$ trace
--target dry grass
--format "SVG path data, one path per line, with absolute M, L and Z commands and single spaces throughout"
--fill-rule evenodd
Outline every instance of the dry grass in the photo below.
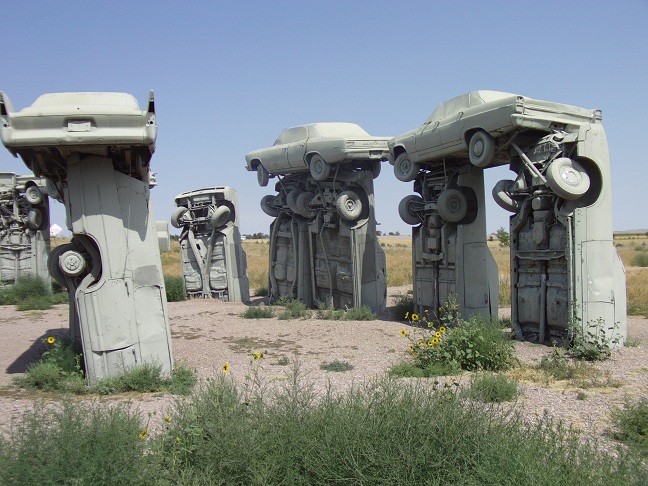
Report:
M 648 316 L 648 268 L 630 267 L 630 261 L 637 252 L 634 247 L 641 247 L 643 242 L 648 242 L 648 238 L 643 236 L 615 238 L 615 243 L 627 270 L 627 282 L 628 314 Z M 410 236 L 387 236 L 378 238 L 386 255 L 387 267 L 387 286 L 392 287 L 408 285 L 412 284 L 411 240 Z M 253 294 L 260 289 L 267 288 L 268 282 L 268 257 L 269 247 L 267 238 L 262 240 L 247 240 L 242 243 L 247 256 L 248 274 L 250 289 Z M 510 256 L 508 247 L 500 247 L 497 241 L 488 243 L 499 269 L 500 306 L 510 306 Z M 173 240 L 171 252 L 161 252 L 164 275 L 181 276 L 178 242 Z

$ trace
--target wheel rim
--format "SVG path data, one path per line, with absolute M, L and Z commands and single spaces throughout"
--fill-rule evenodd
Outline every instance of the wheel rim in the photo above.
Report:
M 475 157 L 481 157 L 484 151 L 484 144 L 483 140 L 479 139 L 475 143 L 473 147 L 473 153 Z
M 581 174 L 577 171 L 572 168 L 574 167 L 565 167 L 561 172 L 561 177 L 565 183 L 571 186 L 577 186 L 581 183 L 582 179 Z

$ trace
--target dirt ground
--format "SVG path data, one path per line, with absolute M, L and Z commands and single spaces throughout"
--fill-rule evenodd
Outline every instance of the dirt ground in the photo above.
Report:
M 408 324 L 393 320 L 388 312 L 374 321 L 328 321 L 315 318 L 308 320 L 247 319 L 241 317 L 246 305 L 239 303 L 227 303 L 214 300 L 196 300 L 169 304 L 174 359 L 183 361 L 196 370 L 201 380 L 221 374 L 224 363 L 229 363 L 231 377 L 244 386 L 251 373 L 251 353 L 255 351 L 265 352 L 265 356 L 258 364 L 258 375 L 267 386 L 280 386 L 290 381 L 296 360 L 304 382 L 311 384 L 315 392 L 323 393 L 328 387 L 341 392 L 353 385 L 384 375 L 391 366 L 407 357 L 407 340 L 398 333 Z M 531 420 L 546 413 L 607 442 L 610 428 L 609 408 L 621 405 L 626 397 L 648 396 L 648 319 L 631 316 L 628 320 L 628 337 L 640 345 L 616 350 L 610 360 L 596 364 L 598 386 L 577 387 L 568 383 L 546 383 L 533 377 L 528 368 L 511 372 L 511 376 L 521 380 L 521 394 L 515 409 Z M 12 384 L 12 379 L 25 371 L 30 364 L 36 361 L 45 348 L 43 341 L 49 336 L 63 339 L 68 329 L 68 305 L 59 305 L 50 310 L 19 312 L 12 306 L 0 306 L 0 429 L 5 427 L 23 411 L 29 409 L 38 401 L 56 402 L 60 397 L 17 389 Z M 152 430 L 171 408 L 176 397 L 157 394 L 82 399 L 84 400 L 121 401 L 127 400 L 144 415 L 148 414 Z M 522 364 L 537 365 L 543 355 L 552 351 L 548 347 L 527 343 L 515 342 L 516 354 Z M 345 372 L 324 371 L 319 366 L 336 360 L 348 362 L 354 368 Z M 470 382 L 470 374 L 454 377 L 464 386 Z M 393 295 L 407 289 L 389 289 L 388 295 Z M 505 316 L 509 309 L 502 309 L 500 313 Z

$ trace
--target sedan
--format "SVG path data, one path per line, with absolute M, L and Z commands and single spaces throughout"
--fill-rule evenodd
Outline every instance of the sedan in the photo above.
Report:
M 513 139 L 519 132 L 528 131 L 549 133 L 567 126 L 593 122 L 601 119 L 601 110 L 590 110 L 563 104 L 537 100 L 523 96 L 505 92 L 483 90 L 471 92 L 441 103 L 421 126 L 396 137 L 389 141 L 390 158 L 396 177 L 403 182 L 413 181 L 426 164 L 448 157 L 467 157 L 473 165 L 481 168 L 508 162 Z
M 311 175 L 317 181 L 325 180 L 330 176 L 332 164 L 339 164 L 356 161 L 366 163 L 363 168 L 371 169 L 375 176 L 379 173 L 381 161 L 389 159 L 388 143 L 389 137 L 372 136 L 359 126 L 352 123 L 329 122 L 296 126 L 283 130 L 272 146 L 250 152 L 246 156 L 247 170 L 257 172 L 259 186 L 266 186 L 270 177 L 309 170 Z

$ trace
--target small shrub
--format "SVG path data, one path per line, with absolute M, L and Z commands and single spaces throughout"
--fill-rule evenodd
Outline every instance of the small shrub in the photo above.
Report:
M 412 312 L 414 307 L 413 296 L 413 292 L 409 291 L 405 294 L 397 294 L 393 296 L 395 299 L 395 305 L 392 310 L 394 318 L 399 321 L 407 319 L 406 315 Z
M 91 391 L 103 395 L 108 395 L 117 393 L 136 392 L 142 393 L 164 391 L 168 391 L 175 394 L 188 394 L 196 383 L 195 371 L 189 368 L 183 363 L 177 363 L 169 377 L 162 376 L 162 366 L 154 363 L 144 363 L 139 365 L 128 368 L 121 374 L 101 380 L 91 387 Z
M 197 378 L 195 370 L 189 368 L 185 362 L 176 362 L 167 386 L 166 387 L 172 394 L 181 395 L 189 395 L 197 382 Z
M 19 311 L 34 310 L 43 310 L 50 309 L 53 304 L 62 303 L 62 299 L 59 294 L 52 295 L 49 283 L 38 276 L 30 275 L 26 275 L 18 278 L 13 285 L 7 286 L 0 290 L 0 305 L 16 305 Z M 63 302 L 67 302 L 67 293 L 66 296 Z
M 611 410 L 611 417 L 616 430 L 613 434 L 614 437 L 639 451 L 643 456 L 648 456 L 648 399 L 643 397 L 633 402 L 629 398 L 625 402 L 623 408 L 615 408 Z
M 590 361 L 601 361 L 610 357 L 612 348 L 619 340 L 621 336 L 615 334 L 616 326 L 609 327 L 607 330 L 612 332 L 613 337 L 611 339 L 607 337 L 604 320 L 600 318 L 594 323 L 590 323 L 585 330 L 578 322 L 571 323 L 568 327 L 570 338 L 570 343 L 569 354 L 575 358 Z
M 628 337 L 625 343 L 625 346 L 628 347 L 639 347 L 641 344 L 641 340 L 637 338 L 632 337 Z
M 376 314 L 367 306 L 360 306 L 362 307 L 352 308 L 347 310 L 344 316 L 344 320 L 361 321 L 370 321 L 376 319 Z
M 261 287 L 257 287 L 254 294 L 256 296 L 268 296 L 269 294 L 269 290 L 267 286 L 263 286 Z
M 500 403 L 513 400 L 518 397 L 518 385 L 517 381 L 502 374 L 494 373 L 483 373 L 485 374 L 476 375 L 472 377 L 469 389 L 464 392 L 465 396 L 474 400 L 490 403 Z
M 248 306 L 245 310 L 241 316 L 248 319 L 271 318 L 275 316 L 271 307 L 265 306 Z
M 579 391 L 576 397 L 577 400 L 581 400 L 582 401 L 587 399 L 588 397 L 588 396 L 585 392 L 581 391 Z
M 642 251 L 633 256 L 633 257 L 631 261 L 631 265 L 633 266 L 642 267 L 648 267 L 648 252 Z
M 320 369 L 325 371 L 336 372 L 344 372 L 352 370 L 355 367 L 348 362 L 336 360 L 328 363 L 324 363 L 320 365 Z
M 277 304 L 283 306 L 284 310 L 278 315 L 278 319 L 283 320 L 298 319 L 302 319 L 310 317 L 310 312 L 305 304 L 299 300 L 287 298 L 283 295 L 277 302 Z
M 165 276 L 164 280 L 166 292 L 167 302 L 175 302 L 182 301 L 186 300 L 186 292 L 184 286 L 184 281 L 183 277 L 177 276 Z
M 18 311 L 39 310 L 46 310 L 52 308 L 52 304 L 50 296 L 43 295 L 41 296 L 30 296 L 25 298 L 17 303 L 16 307 Z

